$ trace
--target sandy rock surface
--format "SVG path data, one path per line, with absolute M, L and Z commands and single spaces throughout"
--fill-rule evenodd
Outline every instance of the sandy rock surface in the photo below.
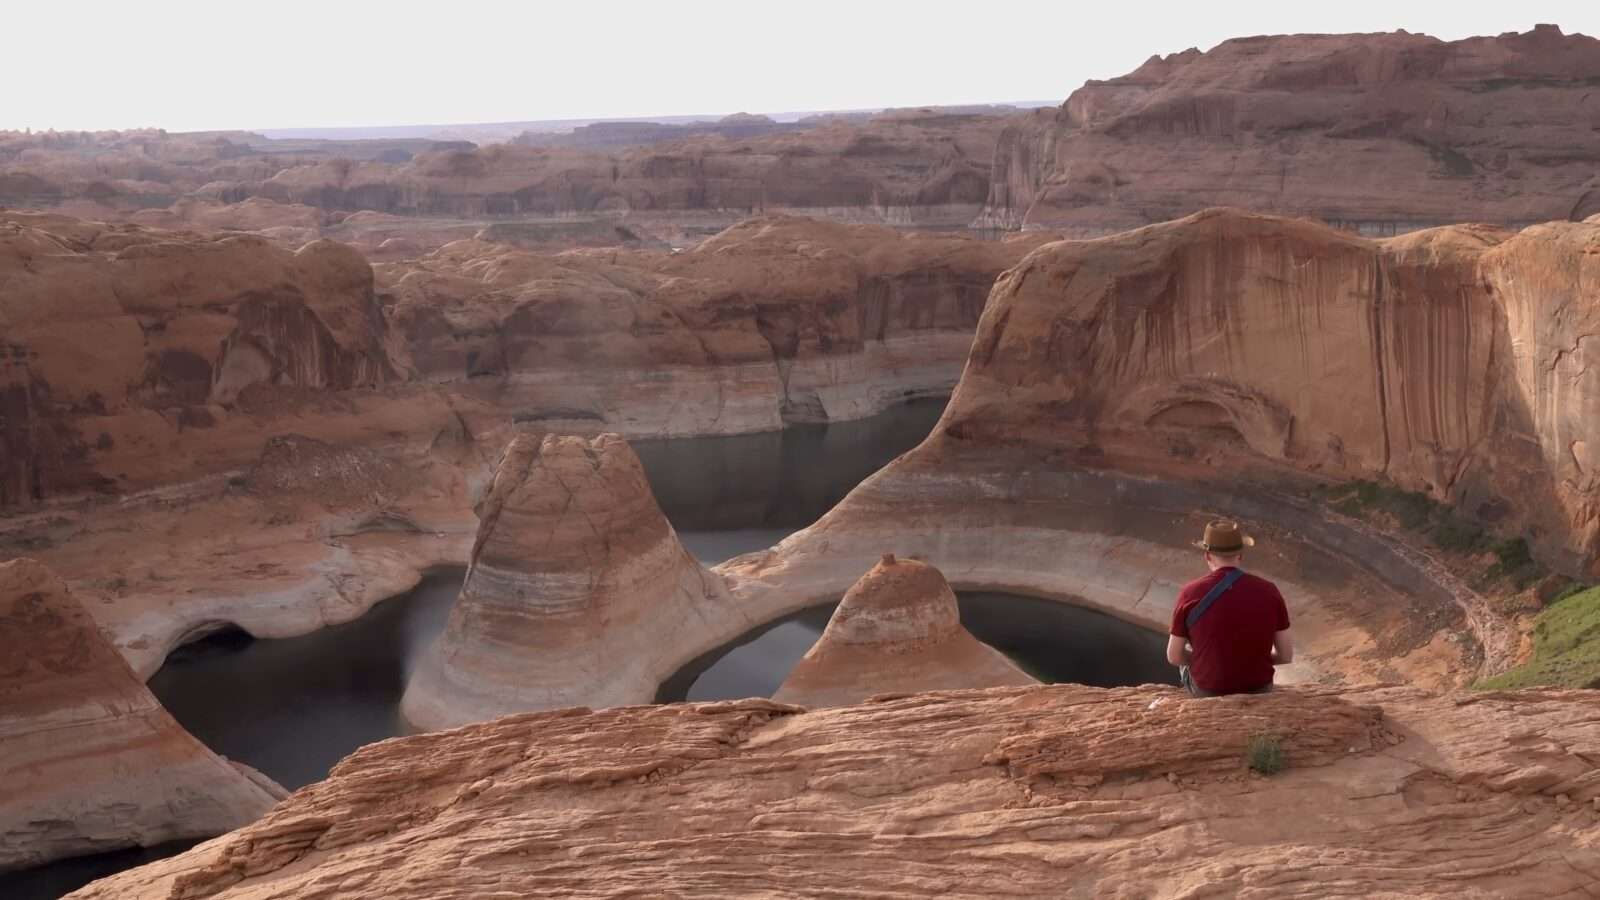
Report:
M 470 897 L 554 894 L 571 897 L 674 896 L 1153 896 L 1326 897 L 1331 892 L 1382 898 L 1576 897 L 1600 888 L 1600 705 L 1590 692 L 1434 695 L 1407 688 L 1284 690 L 1270 695 L 1194 700 L 1172 689 L 1053 686 L 934 693 L 818 712 L 762 701 L 536 714 L 367 746 L 259 822 L 177 857 L 114 876 L 70 896 L 88 898 Z M 1289 768 L 1269 778 L 1246 769 L 1245 745 L 1253 734 L 1277 734 Z
M 1002 654 L 978 641 L 962 626 L 956 598 L 940 571 L 924 563 L 886 556 L 847 591 L 816 644 L 800 660 L 772 698 L 779 702 L 807 706 L 845 706 L 878 694 L 1023 685 L 1035 682 Z
M 1518 226 L 1546 220 L 1579 220 L 1600 212 L 1600 185 L 1590 149 L 1600 113 L 1591 96 L 1600 68 L 1600 41 L 1544 24 L 1526 33 L 1445 41 L 1415 33 L 1237 37 L 1203 53 L 1196 49 L 1152 59 L 1129 75 L 1085 84 L 1054 110 L 1035 112 L 1009 126 L 998 141 L 983 224 L 1053 228 L 1088 237 L 1187 215 L 1217 204 L 1320 219 L 1378 236 L 1467 220 Z
M 0 563 L 0 788 L 0 870 L 28 867 L 63 857 L 218 834 L 257 819 L 285 794 L 263 776 L 218 757 L 180 727 L 145 688 L 57 576 L 32 559 Z

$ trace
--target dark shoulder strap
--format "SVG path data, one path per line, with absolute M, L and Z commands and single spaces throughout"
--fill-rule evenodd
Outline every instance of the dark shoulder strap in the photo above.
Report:
M 1198 604 L 1188 612 L 1185 620 L 1187 629 L 1191 631 L 1198 622 L 1215 602 L 1219 598 L 1244 574 L 1240 568 L 1233 568 L 1215 585 L 1208 592 Z

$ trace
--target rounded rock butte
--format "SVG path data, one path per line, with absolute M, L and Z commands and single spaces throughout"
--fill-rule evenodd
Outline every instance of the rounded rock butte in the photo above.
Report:
M 422 728 L 444 728 L 512 713 L 580 705 L 611 706 L 651 702 L 660 683 L 676 669 L 675 655 L 728 606 L 721 579 L 704 569 L 683 547 L 656 503 L 636 454 L 619 436 L 608 434 L 593 438 L 566 436 L 518 436 L 508 445 L 478 510 L 480 523 L 465 581 L 445 631 L 430 648 L 407 687 L 402 707 L 407 722 Z
M 1014 686 L 1036 683 L 999 652 L 977 640 L 962 626 L 956 597 L 938 569 L 916 560 L 899 560 L 888 554 L 847 591 L 817 642 L 796 665 L 772 698 L 777 701 L 807 706 L 837 706 L 855 703 L 874 695 L 944 689 Z

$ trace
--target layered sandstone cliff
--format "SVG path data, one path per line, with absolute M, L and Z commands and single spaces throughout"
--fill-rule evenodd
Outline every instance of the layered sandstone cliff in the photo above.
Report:
M 0 431 L 0 507 L 27 506 L 93 492 L 126 494 L 248 466 L 271 436 L 291 432 L 336 443 L 387 444 L 465 427 L 476 433 L 501 429 L 515 420 L 652 437 L 772 430 L 789 423 L 859 418 L 904 400 L 949 392 L 993 279 L 1046 237 L 990 242 L 785 218 L 753 219 L 682 255 L 639 250 L 542 254 L 488 242 L 460 241 L 422 259 L 379 266 L 379 284 L 361 255 L 333 241 L 314 241 L 292 252 L 256 236 L 179 232 L 11 212 L 0 217 L 0 319 L 6 325 L 0 384 L 6 416 Z
M 915 560 L 899 560 L 887 555 L 849 589 L 835 610 L 819 640 L 796 665 L 772 698 L 779 702 L 808 706 L 847 706 L 877 694 L 1024 685 L 1034 681 L 999 652 L 978 641 L 962 626 L 956 597 L 938 569 Z
M 1600 187 L 1593 138 L 1600 114 L 1590 95 L 1600 74 L 1600 41 L 1542 25 L 1530 32 L 1446 42 L 1421 34 L 1295 35 L 1233 39 L 1203 53 L 1195 49 L 1151 60 L 1129 75 L 1084 85 L 1055 110 L 1035 113 L 1007 128 L 997 142 L 988 205 L 981 223 L 1009 227 L 1045 227 L 1083 235 L 1105 234 L 1222 205 L 1317 218 L 1370 233 L 1389 234 L 1460 221 L 1482 221 L 1511 226 L 1558 219 L 1580 220 L 1600 211 Z
M 684 253 L 600 251 L 541 254 L 483 242 L 455 242 L 422 259 L 378 265 L 379 282 L 405 350 L 401 366 L 417 378 L 552 428 L 608 428 L 632 435 L 672 436 L 774 430 L 787 424 L 861 418 L 905 400 L 946 394 L 953 386 L 994 277 L 1047 239 L 1041 234 L 1002 242 L 903 233 L 882 227 L 847 226 L 793 217 L 763 217 L 740 224 Z
M 375 299 L 371 269 L 359 254 L 332 242 L 316 241 L 293 253 L 254 236 L 198 236 L 87 222 L 63 217 L 10 213 L 0 219 L 0 323 L 4 323 L 5 355 L 0 361 L 0 394 L 5 412 L 0 451 L 0 506 L 31 505 L 52 496 L 90 491 L 127 493 L 157 483 L 241 464 L 258 453 L 262 437 L 229 421 L 248 418 L 256 401 L 298 392 L 317 395 L 381 385 L 393 377 L 383 344 L 385 321 Z
M 0 785 L 0 870 L 31 866 L 62 857 L 218 834 L 256 820 L 284 795 L 282 790 L 259 774 L 231 764 L 210 752 L 171 718 L 99 632 L 93 619 L 52 572 L 31 559 L 0 563 Z
M 331 891 L 350 898 L 469 897 L 497 895 L 748 897 L 752 894 L 975 897 L 1061 895 L 1064 883 L 1085 896 L 1229 895 L 1320 898 L 1337 891 L 1367 897 L 1557 897 L 1600 891 L 1600 704 L 1586 691 L 1436 696 L 1411 689 L 1288 690 L 1269 695 L 1193 700 L 1172 689 L 1100 689 L 1054 686 L 926 694 L 810 713 L 765 701 L 559 712 L 506 718 L 452 732 L 388 741 L 362 749 L 261 821 L 180 856 L 115 876 L 72 895 L 73 900 L 311 896 Z M 1269 778 L 1245 769 L 1247 741 L 1259 733 L 1279 736 L 1288 768 Z
M 609 706 L 651 702 L 659 683 L 674 671 L 672 653 L 697 642 L 706 620 L 728 615 L 726 588 L 685 550 L 655 502 L 637 457 L 621 438 L 608 434 L 595 438 L 522 436 L 509 443 L 478 510 L 480 522 L 465 582 L 445 628 L 408 684 L 402 708 L 408 722 L 424 728 L 445 728 L 511 713 L 579 705 Z
M 1088 458 L 1153 458 L 1211 469 L 1266 463 L 1337 478 L 1381 478 L 1453 503 L 1501 528 L 1527 534 L 1550 553 L 1587 566 L 1600 552 L 1594 495 L 1595 406 L 1600 380 L 1584 363 L 1585 339 L 1595 328 L 1600 223 L 1550 223 L 1515 233 L 1464 225 L 1374 242 L 1313 224 L 1221 210 L 1094 241 L 1057 243 L 1041 249 L 997 282 L 960 385 L 937 432 L 957 445 L 1020 442 Z

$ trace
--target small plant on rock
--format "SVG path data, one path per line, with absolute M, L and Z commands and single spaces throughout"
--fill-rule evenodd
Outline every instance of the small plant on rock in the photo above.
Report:
M 1258 734 L 1251 737 L 1247 745 L 1246 758 L 1249 769 L 1264 775 L 1275 775 L 1286 767 L 1286 756 L 1280 737 L 1270 734 Z

